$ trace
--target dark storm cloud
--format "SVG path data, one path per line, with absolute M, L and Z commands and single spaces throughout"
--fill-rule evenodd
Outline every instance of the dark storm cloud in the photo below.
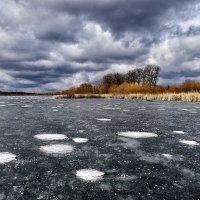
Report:
M 186 0 L 103 0 L 99 1 L 89 0 L 34 0 L 30 1 L 22 0 L 0 0 L 0 77 L 1 75 L 0 86 L 5 90 L 19 90 L 42 91 L 61 90 L 85 81 L 96 82 L 106 73 L 116 71 L 125 72 L 135 65 L 140 66 L 150 63 L 156 63 L 163 67 L 162 78 L 172 79 L 177 78 L 200 77 L 199 73 L 200 69 L 199 63 L 200 59 L 198 50 L 200 35 L 200 17 L 199 13 L 200 7 L 197 0 L 190 1 Z
M 172 0 L 165 1 L 167 0 L 108 0 L 99 1 L 87 0 L 69 0 L 65 1 L 61 0 L 56 1 L 50 0 L 45 0 L 43 1 L 35 1 L 35 5 L 43 7 L 45 6 L 50 9 L 54 12 L 61 11 L 64 13 L 66 12 L 76 16 L 85 16 L 85 18 L 99 22 L 106 26 L 108 28 L 112 30 L 114 34 L 120 33 L 126 31 L 145 31 L 149 32 L 152 31 L 154 32 L 161 28 L 162 28 L 163 17 L 171 17 L 169 13 L 184 11 L 185 7 L 192 5 L 192 3 L 197 2 L 197 0 L 192 2 L 187 0 L 180 0 L 176 1 Z

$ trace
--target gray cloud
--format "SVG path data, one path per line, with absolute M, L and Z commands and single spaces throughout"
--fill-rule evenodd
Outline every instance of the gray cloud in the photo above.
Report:
M 117 71 L 124 72 L 136 66 L 140 67 L 149 64 L 159 64 L 162 68 L 162 75 L 160 83 L 167 83 L 188 78 L 200 80 L 200 56 L 198 51 L 200 43 L 200 14 L 199 16 L 200 5 L 197 0 L 190 1 L 186 0 L 180 0 L 176 1 L 172 0 L 104 0 L 100 1 L 86 0 L 85 1 L 79 0 L 34 0 L 30 1 L 22 0 L 1 0 L 0 5 L 0 74 L 3 78 L 0 81 L 0 90 L 21 91 L 48 91 L 61 90 L 81 83 L 87 81 L 94 83 L 99 81 L 102 76 L 107 73 Z

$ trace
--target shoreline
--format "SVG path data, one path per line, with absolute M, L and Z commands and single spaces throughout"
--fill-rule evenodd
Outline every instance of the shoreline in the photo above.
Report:
M 110 99 L 118 99 L 137 100 L 158 101 L 174 101 L 193 102 L 200 102 L 200 93 L 196 92 L 190 92 L 186 93 L 168 93 L 150 94 L 145 93 L 123 94 L 82 94 L 64 95 L 52 95 L 57 99 L 93 99 L 97 98 Z

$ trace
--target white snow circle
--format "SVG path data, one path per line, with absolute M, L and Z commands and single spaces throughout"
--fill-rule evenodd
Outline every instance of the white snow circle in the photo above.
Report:
M 73 152 L 74 148 L 70 145 L 64 144 L 51 144 L 53 145 L 49 145 L 41 146 L 40 149 L 41 151 L 48 154 L 67 154 Z
M 94 169 L 80 169 L 82 170 L 78 170 L 76 173 L 76 176 L 81 179 L 87 181 L 89 181 L 94 182 L 102 179 L 104 174 L 105 173 Z
M 16 160 L 16 155 L 13 154 L 8 152 L 0 152 L 0 164 L 2 164 L 7 163 L 11 161 Z
M 187 144 L 192 146 L 199 145 L 199 143 L 195 141 L 189 140 L 179 140 L 180 143 Z
M 76 143 L 84 143 L 88 142 L 88 139 L 86 138 L 73 138 L 72 140 Z
M 116 133 L 117 135 L 125 137 L 134 138 L 147 138 L 154 137 L 158 137 L 158 135 L 154 133 L 146 132 L 135 132 L 129 131 L 127 132 L 120 132 Z
M 47 134 L 43 133 L 45 134 L 38 134 L 33 137 L 40 140 L 45 140 L 49 141 L 56 140 L 63 140 L 67 138 L 66 135 L 62 134 Z

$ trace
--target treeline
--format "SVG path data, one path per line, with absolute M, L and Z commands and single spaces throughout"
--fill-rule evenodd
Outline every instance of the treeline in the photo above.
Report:
M 193 92 L 200 92 L 200 83 L 195 81 L 187 80 L 183 83 L 179 85 L 162 86 L 158 86 L 157 84 L 160 73 L 161 70 L 159 66 L 153 65 L 148 65 L 144 68 L 137 68 L 133 70 L 129 71 L 125 74 L 118 73 L 114 73 L 108 74 L 103 77 L 99 85 L 93 85 L 86 83 L 82 84 L 78 87 L 67 90 L 58 94 L 66 94 L 69 96 L 73 97 L 74 94 L 109 94 L 107 93 L 114 94 L 120 94 L 143 93 L 150 93 L 154 94 L 165 93 L 165 92 L 170 93 Z
M 142 85 L 152 86 L 156 86 L 160 72 L 160 67 L 155 65 L 147 65 L 144 69 L 140 68 L 137 68 L 128 72 L 127 74 L 122 74 L 118 73 L 108 74 L 103 77 L 101 84 L 101 88 L 102 92 L 106 93 L 108 92 L 110 87 L 114 85 L 118 85 L 118 86 L 124 83 Z

